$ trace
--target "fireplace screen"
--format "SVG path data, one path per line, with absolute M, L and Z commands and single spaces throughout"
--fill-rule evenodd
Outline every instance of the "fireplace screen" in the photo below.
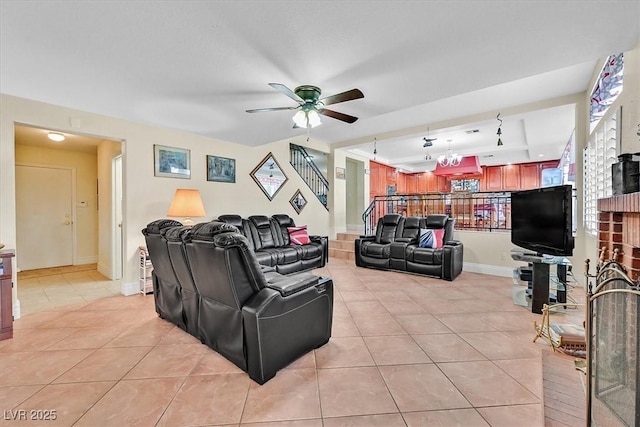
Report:
M 611 262 L 602 269 L 597 277 L 595 290 L 589 293 L 587 310 L 589 322 L 588 347 L 589 351 L 588 416 L 589 426 L 629 426 L 640 427 L 640 395 L 638 387 L 640 380 L 640 366 L 638 332 L 639 323 L 638 310 L 640 306 L 640 291 L 615 262 Z

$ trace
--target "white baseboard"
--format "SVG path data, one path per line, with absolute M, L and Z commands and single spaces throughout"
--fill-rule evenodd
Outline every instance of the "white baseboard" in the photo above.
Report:
M 12 309 L 12 314 L 15 321 L 21 317 L 20 301 L 17 298 L 14 302 Z
M 98 264 L 97 267 L 97 271 L 106 277 L 111 279 L 113 277 L 112 275 L 111 268 L 103 265 L 104 264 Z
M 74 265 L 94 264 L 98 262 L 98 258 L 97 256 L 94 256 L 90 257 L 84 257 L 76 259 Z
M 513 277 L 513 268 L 507 267 L 488 265 L 473 263 L 463 262 L 463 271 L 466 271 L 475 273 L 491 275 L 503 277 Z
M 127 296 L 128 296 L 140 293 L 140 289 L 139 284 L 138 282 L 132 282 L 126 283 L 123 281 L 121 285 L 121 291 L 122 295 Z

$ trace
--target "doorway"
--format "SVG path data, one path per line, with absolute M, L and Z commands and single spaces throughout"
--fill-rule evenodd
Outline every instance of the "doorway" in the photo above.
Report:
M 75 260 L 74 247 L 75 237 L 74 198 L 75 170 L 68 167 L 52 167 L 40 165 L 16 164 L 16 204 L 17 230 L 17 247 L 21 249 L 18 266 L 20 270 L 32 270 L 53 267 L 73 265 Z
M 113 206 L 112 219 L 113 251 L 112 260 L 112 280 L 117 280 L 122 278 L 123 270 L 123 264 L 122 260 L 123 252 L 123 229 L 122 192 L 122 156 L 118 155 L 112 161 L 112 208 Z
M 19 269 L 17 292 L 22 312 L 27 313 L 76 302 L 87 301 L 120 293 L 123 267 L 122 202 L 124 198 L 122 142 L 85 135 L 64 132 L 65 141 L 55 143 L 46 137 L 51 130 L 15 123 L 16 199 L 16 227 L 18 235 L 16 245 L 16 264 Z M 33 213 L 42 210 L 46 219 L 54 223 L 56 204 L 63 201 L 68 210 L 61 214 L 63 223 L 73 231 L 71 239 L 54 234 L 54 225 L 39 227 L 44 221 L 34 217 Z M 59 179 L 48 177 L 38 183 L 24 174 L 24 166 L 36 166 L 43 170 L 66 170 L 72 176 L 62 184 Z M 48 256 L 47 263 L 32 263 L 29 258 L 39 251 L 45 252 L 39 256 Z M 72 256 L 61 259 L 52 258 L 68 253 L 64 245 L 71 240 Z M 71 196 L 58 194 L 62 188 L 69 188 Z M 22 200 L 31 200 L 32 207 L 26 209 Z
M 364 171 L 365 167 L 364 162 L 349 158 L 346 158 L 346 213 L 347 231 L 364 232 L 364 224 L 362 219 L 362 215 L 365 209 Z

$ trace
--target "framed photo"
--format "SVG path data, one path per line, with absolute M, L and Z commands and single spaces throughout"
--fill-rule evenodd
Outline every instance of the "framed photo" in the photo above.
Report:
M 340 167 L 336 167 L 336 178 L 339 179 L 346 179 L 345 176 L 346 176 L 346 172 L 345 168 Z
M 190 179 L 191 175 L 190 158 L 190 150 L 158 145 L 154 145 L 154 175 L 158 177 L 165 177 Z
M 290 200 L 290 203 L 294 209 L 299 215 L 302 210 L 303 210 L 307 203 L 306 199 L 304 197 L 300 191 L 299 189 L 298 189 Z
M 207 155 L 207 181 L 235 183 L 236 170 L 235 159 L 215 156 L 211 155 Z

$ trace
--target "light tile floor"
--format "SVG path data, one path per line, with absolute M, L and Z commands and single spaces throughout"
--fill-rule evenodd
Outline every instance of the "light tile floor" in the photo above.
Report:
M 0 342 L 0 409 L 3 415 L 2 425 L 147 426 L 238 425 L 303 427 L 368 426 L 543 426 L 541 351 L 548 347 L 543 343 L 533 343 L 533 322 L 541 317 L 512 303 L 510 279 L 464 272 L 454 282 L 400 273 L 356 268 L 352 262 L 332 258 L 327 266 L 314 272 L 333 277 L 335 288 L 333 332 L 330 342 L 300 358 L 262 386 L 251 381 L 245 373 L 186 333 L 156 316 L 152 295 L 106 296 L 113 289 L 97 277 L 94 292 L 79 293 L 63 308 L 58 297 L 33 284 L 33 294 L 41 292 L 56 306 L 36 310 L 35 296 L 32 311 L 14 323 L 14 338 Z M 50 283 L 65 292 L 77 287 L 64 274 Z M 56 422 L 33 420 L 32 416 L 50 416 L 55 410 Z M 101 292 L 105 298 L 91 300 Z
M 31 313 L 53 308 L 66 306 L 72 304 L 93 301 L 101 298 L 119 295 L 121 294 L 121 280 L 111 281 L 96 270 L 96 263 L 83 265 L 49 268 L 18 272 L 18 287 L 17 295 L 20 302 L 20 310 L 21 316 Z

